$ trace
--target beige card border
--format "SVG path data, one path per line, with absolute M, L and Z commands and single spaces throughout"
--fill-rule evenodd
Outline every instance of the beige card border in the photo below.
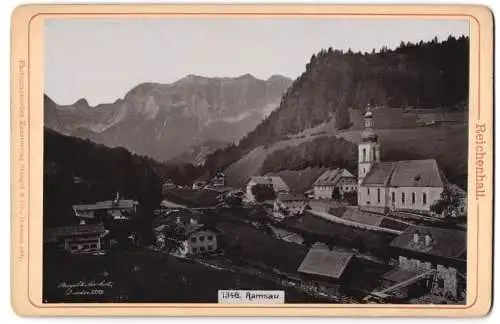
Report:
M 92 316 L 96 315 L 165 316 L 398 316 L 430 316 L 449 317 L 482 316 L 489 312 L 492 298 L 493 191 L 493 15 L 486 7 L 463 5 L 227 5 L 26 5 L 16 8 L 12 14 L 11 103 L 11 250 L 11 283 L 12 305 L 17 314 L 29 316 Z M 43 103 L 43 20 L 49 18 L 140 17 L 268 17 L 308 17 L 314 19 L 338 17 L 369 18 L 411 18 L 468 19 L 470 24 L 470 72 L 468 218 L 467 305 L 338 305 L 327 304 L 243 305 L 193 304 L 43 304 L 41 299 L 42 277 L 41 265 L 42 247 L 42 209 Z M 475 187 L 481 183 L 485 186 L 485 195 L 478 195 Z M 481 128 L 485 129 L 483 140 L 476 136 Z M 484 173 L 484 179 L 477 178 Z

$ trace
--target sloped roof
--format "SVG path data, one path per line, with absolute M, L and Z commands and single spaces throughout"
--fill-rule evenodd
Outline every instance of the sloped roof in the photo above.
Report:
M 285 191 L 289 191 L 290 190 L 288 186 L 281 177 L 277 176 L 251 176 L 247 182 L 253 181 L 256 184 L 272 185 L 275 192 Z
M 467 248 L 466 235 L 465 231 L 432 227 L 411 225 L 400 235 L 391 242 L 390 246 L 402 249 L 450 259 L 456 259 L 465 261 L 466 252 Z M 423 237 L 427 234 L 431 236 L 432 241 L 430 245 L 425 245 L 424 239 L 420 239 L 419 243 L 415 243 L 413 239 L 415 233 L 417 233 Z
M 187 207 L 168 200 L 163 200 L 160 205 L 161 207 L 166 208 L 171 208 L 186 209 Z
M 414 160 L 400 161 L 382 162 L 374 164 L 370 171 L 363 181 L 363 186 L 367 186 L 372 185 L 376 186 L 403 187 L 443 187 L 446 181 L 443 176 L 435 159 L 429 159 L 427 160 Z
M 202 229 L 204 226 L 203 224 L 195 223 L 188 223 L 186 224 L 182 224 L 181 227 L 185 235 L 189 235 Z
M 354 254 L 349 252 L 333 251 L 321 248 L 312 248 L 305 257 L 298 269 L 299 273 L 311 274 L 316 275 L 333 278 L 337 279 L 341 277 Z
M 401 187 L 440 187 L 445 186 L 441 176 L 437 162 L 433 159 L 429 159 L 427 160 L 420 160 L 398 161 L 395 168 L 390 181 L 390 186 Z
M 57 240 L 58 237 L 63 236 L 93 235 L 92 234 L 101 236 L 107 232 L 102 222 L 96 224 L 80 225 L 68 226 L 49 228 L 44 231 L 44 241 L 48 242 Z
M 388 185 L 391 175 L 395 166 L 396 162 L 381 162 L 373 164 L 373 165 L 369 173 L 365 177 L 363 181 L 363 185 L 379 185 L 384 186 Z
M 337 168 L 335 169 L 325 171 L 321 176 L 320 175 L 313 185 L 316 186 L 335 186 L 341 178 L 355 178 L 355 176 L 353 175 L 348 171 L 345 169 Z
M 111 200 L 110 200 L 98 202 L 94 204 L 83 204 L 73 205 L 74 210 L 81 210 L 79 211 L 88 210 L 92 210 L 115 209 L 126 209 L 133 208 L 136 204 L 137 206 L 138 202 L 133 200 L 123 200 L 121 199 L 116 202 Z

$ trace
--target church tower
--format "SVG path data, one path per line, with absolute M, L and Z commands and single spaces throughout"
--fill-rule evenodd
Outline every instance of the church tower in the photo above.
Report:
M 373 129 L 373 115 L 371 111 L 369 105 L 364 116 L 365 120 L 365 128 L 361 135 L 361 141 L 358 146 L 358 184 L 361 184 L 366 175 L 369 173 L 374 163 L 380 162 L 380 144 L 378 140 L 378 136 Z

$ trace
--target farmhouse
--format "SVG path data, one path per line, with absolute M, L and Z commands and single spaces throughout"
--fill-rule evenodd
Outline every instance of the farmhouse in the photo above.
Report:
M 94 253 L 102 251 L 105 244 L 104 239 L 108 232 L 102 223 L 96 223 L 98 224 L 84 225 L 78 225 L 61 227 L 49 228 L 44 231 L 44 244 L 56 246 L 59 249 L 67 251 L 74 254 Z
M 163 183 L 162 188 L 162 193 L 165 193 L 169 191 L 170 190 L 177 188 L 177 185 L 170 179 L 168 179 Z
M 93 220 L 109 216 L 116 220 L 126 220 L 130 219 L 137 209 L 138 201 L 122 199 L 121 198 L 118 192 L 114 200 L 100 201 L 93 204 L 83 204 L 73 205 L 73 210 L 77 218 L 81 220 L 83 224 L 88 220 Z
M 430 207 L 438 200 L 445 187 L 449 185 L 442 171 L 439 167 L 437 161 L 433 159 L 421 160 L 392 161 L 380 162 L 380 142 L 376 133 L 373 129 L 373 116 L 369 108 L 365 115 L 365 128 L 361 135 L 361 141 L 358 146 L 358 202 L 359 208 L 368 211 L 383 213 L 391 211 L 403 211 L 430 214 Z
M 334 198 L 334 191 L 337 191 L 339 195 L 339 198 L 342 198 L 346 192 L 355 192 L 357 189 L 357 184 L 356 177 L 349 172 L 345 169 L 337 168 L 338 169 L 329 170 L 325 172 L 315 181 L 313 185 L 314 199 L 330 199 Z
M 210 180 L 210 186 L 217 188 L 224 187 L 225 185 L 225 174 L 221 172 L 217 172 L 215 176 Z
M 159 225 L 154 228 L 156 235 L 156 243 L 159 248 L 166 249 L 173 249 L 175 253 L 181 256 L 196 255 L 216 252 L 218 248 L 218 237 L 220 233 L 217 229 L 208 229 L 205 225 L 197 223 L 199 222 L 192 218 L 187 222 L 179 219 L 172 223 L 164 223 Z
M 396 281 L 409 280 L 413 277 L 419 276 L 424 279 L 426 273 L 433 275 L 427 280 L 426 285 L 432 294 L 461 301 L 465 298 L 466 272 L 466 257 L 467 253 L 466 236 L 466 231 L 437 228 L 422 226 L 410 226 L 400 235 L 393 240 L 390 245 L 394 255 L 397 259 L 398 267 L 384 277 L 389 279 L 396 278 Z
M 268 186 L 273 189 L 276 194 L 285 193 L 291 192 L 288 186 L 281 177 L 277 176 L 251 176 L 247 181 L 245 187 L 245 200 L 248 202 L 255 202 L 256 200 L 253 191 L 252 193 L 252 188 L 256 185 L 261 185 Z

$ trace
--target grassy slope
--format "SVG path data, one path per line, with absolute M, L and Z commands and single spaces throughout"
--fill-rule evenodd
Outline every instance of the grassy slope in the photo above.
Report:
M 428 127 L 419 127 L 416 122 L 419 118 L 435 116 L 437 112 L 433 110 L 417 110 L 406 112 L 402 109 L 388 108 L 390 109 L 375 109 L 375 126 L 382 142 L 381 150 L 382 160 L 397 160 L 435 158 L 449 179 L 462 186 L 466 185 L 467 163 L 467 123 Z M 237 187 L 241 187 L 249 176 L 260 174 L 261 167 L 267 156 L 276 150 L 291 146 L 295 146 L 322 136 L 337 135 L 355 143 L 359 142 L 360 134 L 363 127 L 363 118 L 359 111 L 351 109 L 350 114 L 353 125 L 348 130 L 339 132 L 333 126 L 333 120 L 291 136 L 289 139 L 274 143 L 266 147 L 259 146 L 229 167 L 226 171 L 228 184 Z M 304 188 L 303 183 L 312 183 L 317 174 L 313 172 L 309 172 L 311 179 L 295 171 L 282 171 L 282 175 L 289 178 L 300 177 L 301 182 L 293 181 L 289 185 L 293 190 L 300 191 Z M 450 118 L 466 120 L 466 113 L 459 112 L 457 113 L 446 113 Z

